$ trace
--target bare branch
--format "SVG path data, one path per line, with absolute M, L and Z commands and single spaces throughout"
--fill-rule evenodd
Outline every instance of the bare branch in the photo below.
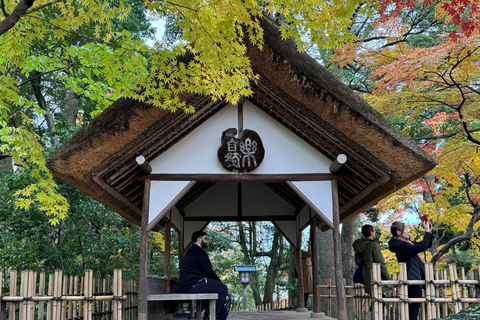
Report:
M 452 133 L 446 134 L 441 135 L 433 136 L 411 137 L 410 140 L 435 140 L 449 138 L 454 136 L 460 133 L 461 132 L 456 132 Z M 480 131 L 480 128 L 475 129 L 469 130 L 469 133 L 472 133 Z

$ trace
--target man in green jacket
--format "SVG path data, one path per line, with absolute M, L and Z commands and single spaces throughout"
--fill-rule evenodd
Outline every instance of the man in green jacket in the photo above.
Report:
M 378 245 L 375 241 L 375 232 L 373 226 L 369 225 L 363 225 L 362 230 L 363 238 L 354 241 L 353 246 L 355 253 L 355 262 L 358 266 L 362 260 L 363 262 L 363 268 L 362 277 L 364 284 L 365 292 L 371 295 L 372 285 L 371 286 L 372 278 L 372 263 L 381 263 L 381 276 L 382 280 L 390 280 L 391 278 L 386 267 L 383 255 Z

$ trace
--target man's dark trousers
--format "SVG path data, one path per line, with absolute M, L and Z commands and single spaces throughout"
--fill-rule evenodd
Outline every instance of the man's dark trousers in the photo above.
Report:
M 216 313 L 219 314 L 222 309 L 225 305 L 228 292 L 227 286 L 220 281 L 204 278 L 195 284 L 187 293 L 218 293 L 218 298 L 216 302 Z M 225 320 L 220 318 L 217 320 Z

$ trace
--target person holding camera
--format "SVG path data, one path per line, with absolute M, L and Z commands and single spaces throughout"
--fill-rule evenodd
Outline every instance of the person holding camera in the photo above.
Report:
M 425 265 L 420 253 L 426 251 L 432 244 L 432 225 L 430 221 L 426 220 L 422 222 L 426 232 L 421 242 L 413 242 L 410 240 L 409 231 L 404 223 L 397 221 L 394 222 L 391 227 L 392 238 L 389 242 L 389 248 L 391 252 L 395 253 L 399 263 L 405 262 L 407 267 L 407 280 L 425 280 Z M 408 298 L 417 298 L 422 297 L 422 285 L 408 285 Z M 411 303 L 409 306 L 409 320 L 417 320 L 420 309 L 420 303 Z

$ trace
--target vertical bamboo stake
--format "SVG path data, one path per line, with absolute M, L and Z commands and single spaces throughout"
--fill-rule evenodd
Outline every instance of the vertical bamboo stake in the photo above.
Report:
M 435 285 L 435 297 L 438 298 L 440 297 L 440 288 L 438 284 L 436 287 Z M 440 317 L 440 305 L 439 303 L 435 303 L 436 309 L 436 316 L 439 317 Z M 436 270 L 436 279 L 440 279 L 440 271 L 438 270 Z
M 38 296 L 40 296 L 40 297 L 45 295 L 45 284 L 46 276 L 44 272 L 42 272 L 41 274 L 40 272 L 39 283 Z M 40 301 L 38 304 L 38 315 L 37 319 L 39 320 L 43 320 L 44 318 L 45 312 L 44 308 L 45 304 L 45 301 Z
M 85 299 L 84 306 L 84 320 L 92 320 L 92 316 L 93 284 L 93 271 L 91 270 L 87 270 L 85 271 L 84 282 L 84 295 Z
M 79 278 L 80 277 L 76 276 L 74 278 L 73 295 L 76 296 L 78 295 L 78 284 Z M 72 318 L 75 319 L 77 318 L 77 309 L 79 305 L 80 304 L 76 301 L 73 302 Z
M 25 298 L 28 291 L 27 287 L 28 285 L 28 271 L 23 271 L 21 272 L 20 293 L 20 297 L 24 297 L 20 303 L 19 314 L 19 320 L 27 320 L 26 315 L 27 317 L 27 301 Z
M 376 264 L 372 264 L 372 292 L 373 305 L 374 319 L 377 320 L 381 320 L 379 312 L 378 293 L 378 286 L 377 282 L 378 278 L 376 266 Z
M 4 301 L 0 301 L 0 319 L 6 319 L 6 305 Z M 1 269 L 0 272 L 0 297 L 3 296 L 2 290 L 3 284 L 3 273 Z
M 379 319 L 384 319 L 383 300 L 383 291 L 382 286 L 380 283 L 377 287 L 378 292 L 378 296 L 377 299 L 380 300 L 379 303 Z M 377 277 L 377 282 L 381 282 L 381 267 L 379 263 L 376 263 L 375 265 Z
M 68 319 L 72 319 L 73 315 L 73 301 L 68 301 L 67 305 L 68 309 Z M 73 276 L 70 276 L 69 279 L 69 286 L 68 294 L 69 296 L 73 296 L 73 285 L 74 287 L 73 280 Z
M 9 294 L 12 298 L 16 296 L 17 288 L 17 271 L 13 270 L 10 273 L 10 290 Z M 9 305 L 9 319 L 14 320 L 16 317 L 16 303 L 14 302 L 10 302 Z
M 122 303 L 121 299 L 122 289 L 122 270 L 120 269 L 116 269 L 115 271 L 114 269 L 113 290 L 113 320 L 121 320 L 122 318 Z
M 67 296 L 68 280 L 69 279 L 68 275 L 64 275 L 63 277 L 62 296 L 62 300 L 61 307 L 62 309 L 61 314 L 61 318 L 62 320 L 66 319 L 67 300 L 64 300 L 64 296 Z
M 328 308 L 327 312 L 327 316 L 330 317 L 331 317 L 332 304 L 331 297 L 331 292 L 332 282 L 331 278 L 328 278 L 327 281 L 327 308 Z
M 79 288 L 80 292 L 80 296 L 84 296 L 85 298 L 85 293 L 84 289 L 85 283 L 85 276 L 81 277 L 80 287 Z M 79 304 L 79 314 L 80 318 L 84 318 L 84 311 L 85 301 L 80 301 Z
M 55 272 L 54 291 L 53 312 L 53 320 L 61 320 L 62 302 L 61 297 L 62 299 L 61 293 L 62 295 L 62 287 L 63 271 L 61 270 L 56 270 Z
M 434 281 L 435 279 L 435 272 L 434 268 L 433 263 L 430 263 L 428 264 L 430 272 L 431 280 L 429 284 L 430 288 L 431 299 L 432 317 L 437 319 L 438 315 L 435 301 L 434 300 L 436 297 L 436 289 Z
M 406 268 L 406 263 L 399 263 L 399 278 L 401 282 L 402 293 L 402 297 L 401 299 L 403 300 L 401 305 L 402 307 L 400 311 L 401 320 L 406 320 L 408 317 L 408 302 L 405 300 L 408 299 L 408 287 L 406 283 L 407 279 Z
M 445 283 L 442 288 L 442 294 L 443 298 L 448 298 L 448 293 L 447 286 Z M 443 303 L 443 312 L 442 316 L 445 317 L 448 315 L 448 303 Z M 447 280 L 447 270 L 445 269 L 443 270 L 442 271 L 442 278 L 443 280 Z M 452 304 L 452 311 L 453 309 L 453 302 Z
M 29 278 L 29 293 L 28 297 L 34 297 L 37 283 L 37 273 L 33 271 L 30 271 Z M 34 320 L 35 316 L 36 304 L 33 300 L 30 301 L 29 314 L 29 320 Z
M 451 281 L 452 291 L 452 297 L 454 301 L 452 305 L 453 313 L 456 314 L 460 311 L 459 302 L 458 304 L 459 292 L 457 291 L 456 280 L 457 282 L 456 265 L 454 264 L 449 264 L 450 277 Z
M 400 301 L 398 310 L 399 312 L 399 320 L 405 320 L 404 317 L 404 304 L 403 300 L 405 299 L 404 286 L 402 283 L 404 281 L 403 276 L 403 269 L 404 265 L 401 263 L 399 263 L 399 271 L 397 276 L 399 285 L 398 286 L 398 293 L 399 299 Z
M 49 296 L 53 296 L 54 274 L 49 274 L 49 279 L 47 295 Z M 51 300 L 47 302 L 47 312 L 46 319 L 48 320 L 52 320 L 53 300 Z
M 427 319 L 432 319 L 432 307 L 431 298 L 432 298 L 430 282 L 433 279 L 430 268 L 430 263 L 426 263 L 425 266 L 425 274 L 426 284 L 425 288 L 426 294 L 426 298 L 427 302 L 426 303 L 427 315 Z
M 464 284 L 461 285 L 462 296 L 463 298 L 467 298 L 467 286 Z M 463 266 L 460 270 L 461 271 L 461 275 L 460 276 L 461 280 L 466 280 L 465 274 L 465 270 Z M 462 308 L 466 308 L 467 307 L 467 303 L 462 303 Z

